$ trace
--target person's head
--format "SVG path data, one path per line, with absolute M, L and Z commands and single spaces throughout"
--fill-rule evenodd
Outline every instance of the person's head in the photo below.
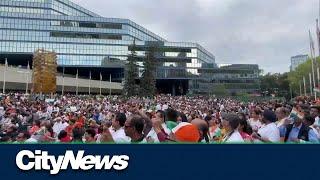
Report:
M 170 121 L 177 122 L 178 115 L 177 111 L 174 111 L 176 110 L 169 108 L 171 109 L 167 109 L 166 112 L 166 120 Z
M 77 141 L 82 142 L 82 139 L 84 135 L 84 131 L 83 128 L 78 127 L 74 127 L 76 128 L 73 128 L 72 133 L 73 141 Z
M 314 118 L 310 115 L 305 115 L 303 119 L 303 123 L 307 126 L 310 126 L 314 124 L 315 122 L 315 118 Z
M 28 138 L 29 140 L 30 136 L 29 132 L 21 132 L 17 135 L 16 140 L 18 142 L 25 142 Z
M 63 131 L 60 131 L 59 135 L 58 133 L 58 138 L 60 141 L 68 136 L 68 134 L 65 130 L 61 130 Z
M 244 119 L 240 118 L 239 121 L 240 119 L 239 123 L 239 127 L 238 128 L 239 132 L 244 132 L 248 134 L 249 135 L 251 135 L 253 131 L 251 127 L 248 123 L 246 119 Z
M 251 116 L 250 117 L 254 119 L 259 119 L 261 115 L 261 111 L 257 108 L 256 108 L 251 112 Z
M 239 117 L 237 114 L 230 113 L 228 114 L 223 115 L 222 120 L 222 125 L 225 130 L 229 132 L 233 131 L 238 129 L 239 125 L 240 118 Z
M 85 135 L 86 142 L 90 142 L 88 143 L 92 142 L 95 142 L 96 131 L 94 129 L 90 128 L 86 130 Z
M 144 119 L 142 117 L 137 115 L 134 115 L 130 117 L 126 120 L 124 127 L 125 127 L 125 134 L 133 140 L 135 140 L 143 135 L 144 123 Z
M 40 127 L 41 125 L 41 121 L 39 120 L 34 120 L 33 122 L 33 126 L 35 126 Z
M 246 115 L 243 113 L 238 113 L 239 119 L 244 120 L 246 120 Z
M 209 130 L 209 125 L 207 121 L 200 119 L 196 119 L 194 120 L 190 123 L 196 126 L 197 126 L 198 130 L 199 130 L 199 134 L 200 136 L 199 141 L 202 141 L 204 139 L 208 144 L 209 140 L 208 134 Z
M 264 124 L 268 124 L 271 123 L 276 122 L 277 119 L 276 114 L 271 110 L 267 109 L 263 112 L 263 116 L 262 121 Z
M 118 113 L 112 120 L 112 127 L 116 129 L 118 129 L 122 127 L 124 127 L 125 123 L 127 119 L 125 114 L 123 113 Z
M 312 106 L 310 110 L 310 113 L 311 117 L 315 118 L 319 116 L 320 114 L 320 109 L 319 111 L 320 107 L 316 106 Z
M 288 117 L 288 113 L 286 109 L 287 108 L 281 107 L 280 107 L 276 109 L 275 113 L 277 117 L 278 120 L 284 119 L 284 118 Z
M 165 119 L 165 115 L 164 111 L 160 110 L 159 109 L 156 113 L 156 118 L 159 119 L 161 119 L 164 123 Z
M 13 133 L 17 132 L 18 128 L 14 125 L 11 125 L 7 128 L 6 132 L 9 133 Z

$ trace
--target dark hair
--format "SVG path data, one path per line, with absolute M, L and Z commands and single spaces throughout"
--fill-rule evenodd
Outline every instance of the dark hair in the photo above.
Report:
M 205 138 L 206 143 L 209 143 L 210 142 L 208 134 L 209 132 L 209 128 L 207 127 L 209 127 L 207 123 L 207 125 L 203 124 L 200 124 L 199 127 L 199 131 L 201 131 L 203 135 L 204 140 Z
M 88 133 L 93 139 L 95 137 L 96 133 L 96 131 L 94 129 L 90 128 L 86 130 L 87 135 Z
M 237 129 L 239 125 L 240 119 L 237 114 L 226 114 L 224 118 L 225 120 L 229 122 L 229 124 L 232 129 L 233 130 Z
M 261 115 L 262 113 L 260 109 L 256 108 L 252 111 L 257 115 Z
M 24 139 L 29 139 L 31 136 L 29 132 L 27 131 L 24 131 L 20 132 L 24 134 L 23 135 Z
M 183 113 L 181 113 L 180 116 L 182 120 L 182 122 L 188 122 L 188 120 L 185 114 Z
M 166 110 L 166 114 L 167 120 L 168 120 L 176 122 L 177 120 L 178 115 L 177 111 L 176 111 L 172 109 L 168 109 Z
M 117 121 L 118 121 L 120 126 L 123 127 L 125 123 L 126 119 L 126 115 L 123 113 L 117 113 L 115 119 Z
M 34 120 L 34 122 L 36 125 L 36 126 L 40 127 L 41 125 L 41 121 L 39 120 Z
M 315 120 L 311 115 L 307 114 L 309 115 L 305 115 L 304 119 L 309 123 L 311 124 L 311 125 L 315 123 Z
M 75 127 L 72 131 L 73 135 L 73 141 L 78 141 L 76 140 L 81 141 L 82 141 L 82 138 L 84 134 L 84 130 L 81 128 L 76 127 L 76 129 Z
M 132 127 L 134 127 L 136 131 L 140 134 L 142 134 L 144 127 L 144 119 L 142 117 L 138 116 L 134 116 L 131 120 L 131 122 L 130 122 Z
M 241 119 L 241 117 L 239 122 L 240 126 L 243 126 L 243 132 L 248 133 L 246 134 L 250 135 L 254 132 L 253 131 L 251 127 L 248 123 L 246 119 Z
M 164 118 L 165 114 L 165 112 L 161 110 L 159 110 L 155 113 L 159 113 L 161 118 Z
M 212 117 L 208 115 L 203 119 L 208 122 L 208 121 L 212 120 Z
M 68 134 L 67 133 L 65 130 L 64 130 L 60 131 L 60 133 L 58 135 L 58 139 L 61 140 L 63 138 L 67 137 Z

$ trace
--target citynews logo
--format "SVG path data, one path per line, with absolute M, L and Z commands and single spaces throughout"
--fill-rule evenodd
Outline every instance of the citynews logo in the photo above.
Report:
M 109 170 L 113 169 L 118 171 L 126 169 L 128 166 L 129 156 L 125 155 L 119 155 L 111 156 L 107 155 L 102 157 L 98 155 L 94 156 L 92 155 L 88 155 L 84 156 L 85 150 L 78 151 L 77 155 L 74 155 L 73 151 L 67 150 L 65 155 L 59 155 L 57 158 L 53 155 L 48 155 L 48 151 L 35 150 L 34 152 L 27 150 L 22 150 L 17 154 L 16 159 L 16 164 L 18 168 L 24 171 L 28 171 L 33 169 L 36 170 L 45 170 L 50 171 L 50 174 L 54 175 L 59 173 L 62 170 L 67 170 L 69 164 L 73 170 L 82 170 L 86 171 L 94 168 L 96 170 Z

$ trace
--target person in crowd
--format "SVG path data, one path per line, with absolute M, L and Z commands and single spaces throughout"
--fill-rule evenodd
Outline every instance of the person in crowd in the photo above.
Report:
M 244 141 L 244 140 L 238 130 L 240 119 L 238 115 L 229 113 L 230 114 L 227 114 L 223 115 L 222 120 L 222 125 L 223 127 L 226 131 L 226 133 L 224 137 L 222 142 L 225 143 L 243 143 Z
M 285 107 L 280 107 L 276 109 L 275 113 L 278 120 L 276 123 L 276 124 L 279 129 L 282 125 L 283 126 L 287 125 L 289 120 L 288 119 L 289 113 Z
M 125 114 L 123 113 L 117 113 L 115 117 L 114 117 L 112 121 L 112 125 L 109 129 L 115 143 L 126 143 L 130 142 L 130 139 L 127 135 L 126 137 L 125 128 L 124 130 L 125 123 L 127 119 Z
M 306 115 L 304 118 L 303 123 L 306 127 L 310 127 L 314 132 L 316 135 L 318 139 L 319 142 L 320 140 L 320 134 L 319 134 L 317 129 L 316 128 L 314 124 L 315 123 L 315 119 L 310 115 Z
M 131 139 L 131 143 L 146 143 L 147 141 L 143 133 L 145 120 L 139 115 L 133 115 L 127 119 L 124 125 L 124 129 L 126 136 L 127 136 Z
M 58 138 L 59 142 L 64 143 L 69 143 L 73 140 L 71 138 L 65 130 L 64 130 L 60 131 L 60 133 L 58 134 Z
M 260 129 L 262 125 L 261 120 L 260 122 L 261 118 L 261 113 L 260 109 L 256 108 L 251 112 L 251 115 L 249 120 L 248 120 L 250 125 L 252 128 L 252 129 L 256 131 Z
M 66 126 L 67 128 L 69 124 L 63 120 L 62 119 L 61 117 L 58 117 L 53 120 L 55 121 L 53 127 L 53 131 L 55 134 L 59 134 L 61 131 L 66 129 Z
M 263 125 L 258 131 L 254 130 L 252 137 L 253 138 L 258 142 L 271 142 L 275 143 L 276 142 L 280 142 L 280 133 L 278 128 L 276 124 L 275 123 L 277 118 L 274 112 L 268 109 L 263 112 L 263 114 L 262 121 Z
M 208 122 L 204 120 L 200 119 L 196 119 L 191 122 L 191 124 L 192 124 L 196 126 L 197 126 L 199 132 L 200 138 L 199 137 L 199 142 L 206 143 L 210 143 L 209 126 Z
M 289 124 L 284 127 L 280 130 L 280 136 L 284 138 L 284 142 L 298 143 L 309 142 L 318 143 L 318 139 L 317 135 L 312 128 L 311 128 L 303 123 L 304 120 L 308 121 L 310 117 L 309 118 L 307 114 L 305 117 L 301 117 L 297 116 L 294 118 L 294 122 L 293 124 Z
M 253 142 L 253 140 L 251 136 L 251 135 L 253 132 L 251 126 L 250 126 L 245 118 L 244 114 L 240 113 L 241 114 L 242 114 L 239 118 L 239 125 L 238 130 L 241 136 L 245 142 L 249 143 Z
M 96 141 L 95 137 L 96 135 L 96 131 L 94 129 L 90 128 L 88 129 L 86 129 L 85 134 L 85 142 L 88 143 L 95 143 Z
M 24 143 L 31 137 L 29 133 L 30 132 L 25 131 L 23 132 L 21 132 L 17 135 L 16 140 L 17 143 Z
M 168 128 L 171 130 L 176 126 L 178 125 L 177 120 L 178 116 L 178 112 L 176 110 L 169 108 L 171 109 L 166 109 L 166 122 L 165 122 Z
M 75 143 L 83 143 L 83 139 L 84 133 L 85 133 L 83 128 L 79 127 L 75 127 L 74 129 L 73 127 L 72 134 L 72 142 Z

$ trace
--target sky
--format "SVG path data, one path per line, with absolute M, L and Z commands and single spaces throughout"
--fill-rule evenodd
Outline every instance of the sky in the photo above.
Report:
M 309 45 L 309 36 L 308 31 L 311 30 L 315 43 L 316 41 L 316 19 L 319 15 L 319 0 L 209 0 L 70 0 L 104 17 L 122 18 L 129 19 L 157 34 L 169 41 L 176 42 L 196 42 L 215 55 L 217 64 L 230 64 L 234 63 L 243 64 L 257 63 L 264 72 L 280 73 L 289 71 L 290 61 L 290 57 L 301 54 L 310 54 Z

